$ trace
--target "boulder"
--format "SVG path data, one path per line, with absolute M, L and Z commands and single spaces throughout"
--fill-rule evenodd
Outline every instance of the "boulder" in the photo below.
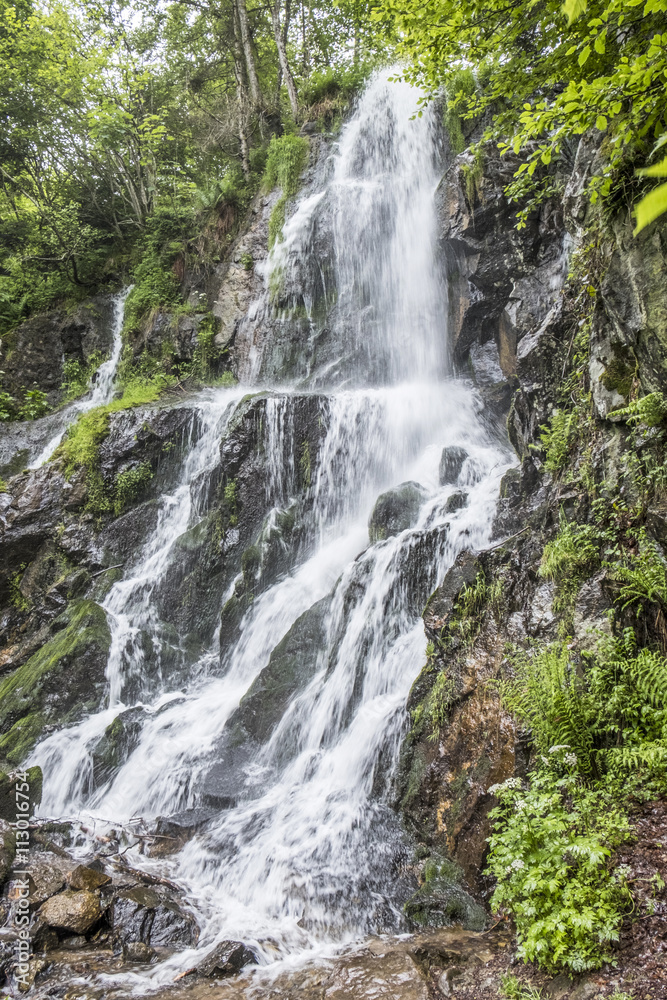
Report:
M 421 505 L 424 501 L 426 494 L 425 490 L 416 482 L 406 482 L 385 492 L 378 497 L 372 512 L 369 523 L 369 536 L 372 544 L 398 534 L 411 527 L 416 523 Z
M 209 978 L 224 978 L 237 975 L 245 966 L 257 964 L 257 958 L 253 951 L 241 942 L 226 940 L 216 946 L 212 952 L 197 967 L 197 974 Z
M 87 890 L 79 891 L 68 889 L 46 900 L 40 908 L 39 915 L 43 922 L 51 927 L 81 935 L 86 933 L 101 918 L 102 914 L 99 897 L 94 893 Z
M 30 901 L 32 906 L 37 907 L 64 888 L 70 871 L 77 866 L 74 861 L 49 851 L 33 851 L 26 869 L 29 873 L 30 891 Z
M 78 865 L 74 870 L 69 873 L 67 880 L 70 888 L 74 890 L 87 890 L 92 892 L 112 882 L 111 877 L 107 875 L 103 872 L 83 865 Z
M 468 496 L 465 492 L 457 491 L 448 498 L 445 505 L 445 512 L 449 514 L 458 511 L 467 505 L 468 500 Z
M 114 950 L 118 952 L 126 950 L 129 944 L 140 942 L 151 948 L 160 947 L 180 949 L 194 946 L 198 940 L 199 929 L 194 917 L 182 908 L 176 893 L 162 886 L 156 887 L 139 886 L 116 893 L 110 911 L 110 922 L 112 927 Z
M 109 725 L 92 752 L 93 772 L 93 779 L 95 787 L 101 787 L 111 780 L 126 761 L 139 743 L 145 715 L 144 708 L 132 708 L 121 713 Z
M 443 447 L 439 467 L 439 479 L 440 485 L 452 485 L 456 483 L 468 454 L 463 448 L 456 446 Z

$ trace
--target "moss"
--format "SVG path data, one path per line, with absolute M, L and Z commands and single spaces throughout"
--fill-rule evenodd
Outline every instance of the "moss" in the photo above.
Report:
M 18 610 L 22 612 L 28 612 L 32 606 L 30 600 L 26 598 L 21 589 L 21 581 L 27 564 L 23 563 L 10 577 L 9 581 L 10 599 L 11 604 Z
M 285 219 L 287 201 L 297 193 L 299 185 L 299 179 L 307 160 L 309 145 L 307 138 L 287 134 L 280 137 L 274 137 L 270 142 L 263 180 L 264 190 L 269 191 L 277 186 L 281 188 L 282 193 L 272 210 L 269 222 L 269 249 L 276 241 L 280 241 Z
M 481 199 L 482 191 L 481 184 L 484 174 L 484 160 L 482 150 L 478 147 L 475 151 L 472 164 L 463 163 L 461 166 L 461 171 L 464 181 L 466 195 L 468 202 L 472 205 L 476 200 Z
M 271 212 L 269 220 L 268 240 L 269 250 L 273 247 L 276 242 L 282 242 L 282 231 L 284 226 L 286 214 L 287 197 L 283 194 L 276 202 Z
M 40 713 L 36 712 L 19 719 L 5 735 L 0 738 L 0 758 L 4 759 L 9 765 L 18 766 L 30 753 L 37 741 L 44 727 L 44 716 Z
M 74 601 L 55 624 L 62 626 L 61 630 L 25 663 L 0 684 L 0 726 L 7 735 L 20 721 L 22 725 L 15 732 L 27 743 L 33 743 L 38 737 L 37 719 L 41 717 L 45 724 L 56 722 L 63 725 L 87 707 L 87 697 L 97 698 L 95 671 L 102 681 L 110 642 L 110 633 L 105 613 L 100 606 L 89 600 Z
M 256 574 L 261 562 L 261 554 L 257 545 L 251 545 L 243 553 L 241 559 L 241 566 L 245 585 L 251 592 L 255 580 Z
M 144 493 L 154 474 L 150 462 L 145 461 L 118 474 L 115 480 L 114 491 L 113 511 L 117 517 L 121 514 Z
M 633 382 L 636 372 L 636 362 L 633 367 L 629 362 L 628 352 L 620 344 L 613 344 L 614 357 L 599 379 L 607 390 L 617 392 L 627 400 L 632 390 Z

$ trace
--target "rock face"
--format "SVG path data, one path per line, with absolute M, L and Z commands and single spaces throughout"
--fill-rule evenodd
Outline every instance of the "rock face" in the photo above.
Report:
M 94 353 L 106 353 L 110 350 L 113 333 L 113 303 L 111 295 L 99 295 L 77 306 L 73 312 L 66 314 L 57 311 L 33 318 L 22 324 L 11 336 L 11 342 L 0 357 L 0 365 L 3 370 L 3 388 L 12 394 L 20 393 L 22 388 L 38 388 L 47 394 L 50 405 L 56 405 L 62 399 L 63 360 L 87 362 Z
M 384 493 L 377 499 L 369 521 L 369 536 L 371 544 L 397 534 L 413 526 L 417 520 L 420 507 L 426 495 L 424 490 L 418 483 L 406 482 Z

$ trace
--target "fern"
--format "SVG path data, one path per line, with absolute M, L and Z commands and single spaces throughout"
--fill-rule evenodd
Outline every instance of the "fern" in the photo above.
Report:
M 644 531 L 640 536 L 639 554 L 633 559 L 632 566 L 615 568 L 615 577 L 624 583 L 619 594 L 623 609 L 636 602 L 646 601 L 667 605 L 667 565 L 656 543 L 649 539 Z
M 561 510 L 559 525 L 559 530 L 556 538 L 545 546 L 538 572 L 545 579 L 558 581 L 579 575 L 598 560 L 598 548 L 595 542 L 594 529 L 588 525 L 578 525 L 573 522 L 568 522 Z
M 632 402 L 627 406 L 611 412 L 608 416 L 623 420 L 632 426 L 642 424 L 647 427 L 656 427 L 667 417 L 667 402 L 661 392 L 654 392 Z
M 596 771 L 593 738 L 585 706 L 585 693 L 582 681 L 578 678 L 566 642 L 543 647 L 528 655 L 518 655 L 513 662 L 517 675 L 515 681 L 500 683 L 500 693 L 505 706 L 531 731 L 538 750 L 546 755 L 554 745 L 566 745 L 576 756 L 579 769 L 586 774 Z

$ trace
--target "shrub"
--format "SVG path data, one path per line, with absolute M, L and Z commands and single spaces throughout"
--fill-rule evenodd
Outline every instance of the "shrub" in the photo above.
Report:
M 587 788 L 576 775 L 568 772 L 562 751 L 552 756 L 553 763 L 532 776 L 530 787 L 524 788 L 518 778 L 492 788 L 500 803 L 490 814 L 495 826 L 489 841 L 490 849 L 488 871 L 498 882 L 491 900 L 492 910 L 511 912 L 516 926 L 519 958 L 536 962 L 550 973 L 565 969 L 574 974 L 597 968 L 613 959 L 612 945 L 618 940 L 620 927 L 631 898 L 622 870 L 610 868 L 609 859 L 613 850 L 629 836 L 629 823 L 609 794 Z

